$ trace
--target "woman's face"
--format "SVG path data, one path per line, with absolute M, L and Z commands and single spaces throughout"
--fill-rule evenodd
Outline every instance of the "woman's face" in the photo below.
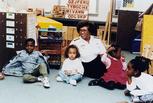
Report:
M 89 40 L 90 38 L 90 34 L 88 30 L 88 27 L 85 26 L 81 28 L 80 29 L 79 33 L 81 37 L 85 40 Z

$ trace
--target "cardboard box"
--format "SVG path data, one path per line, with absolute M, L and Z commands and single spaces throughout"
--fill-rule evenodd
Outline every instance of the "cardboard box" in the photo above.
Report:
M 65 18 L 65 13 L 66 7 L 62 5 L 54 5 L 53 8 L 52 13 L 54 18 Z
M 149 74 L 153 75 L 153 59 L 151 62 L 151 65 L 149 69 Z
M 153 46 L 152 46 L 148 44 L 147 44 L 145 45 L 144 46 L 143 51 L 141 55 L 145 57 L 150 59 L 151 60 L 151 64 L 149 70 L 149 74 L 152 75 L 153 75 Z M 146 72 L 147 74 L 147 71 Z

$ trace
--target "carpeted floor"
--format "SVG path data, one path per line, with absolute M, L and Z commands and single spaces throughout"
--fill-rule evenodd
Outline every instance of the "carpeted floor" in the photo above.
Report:
M 51 69 L 51 74 L 49 75 L 50 83 L 51 87 L 48 89 L 43 88 L 42 84 L 40 83 L 29 84 L 25 84 L 22 82 L 22 78 L 18 77 L 14 77 L 8 76 L 5 78 L 5 80 L 0 81 L 0 103 L 117 103 L 121 101 L 126 101 L 130 103 L 130 99 L 129 98 L 124 96 L 124 91 L 118 90 L 112 90 L 112 91 L 104 89 L 105 88 L 95 86 L 93 87 L 88 86 L 88 82 L 92 79 L 88 78 L 84 78 L 77 86 L 72 86 L 64 83 L 56 82 L 55 78 L 56 78 L 58 71 L 58 70 Z M 127 52 L 125 52 L 124 56 L 126 57 L 126 61 L 128 61 L 132 58 L 134 58 L 134 56 Z

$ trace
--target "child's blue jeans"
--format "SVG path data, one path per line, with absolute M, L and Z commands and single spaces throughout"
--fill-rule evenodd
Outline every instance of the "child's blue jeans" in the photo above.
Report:
M 77 82 L 81 80 L 82 78 L 82 74 L 78 74 L 72 75 L 69 76 L 64 73 L 65 72 L 61 70 L 61 72 L 60 70 L 58 75 L 63 79 L 61 80 L 66 81 L 64 82 L 69 83 L 70 80 L 76 80 Z

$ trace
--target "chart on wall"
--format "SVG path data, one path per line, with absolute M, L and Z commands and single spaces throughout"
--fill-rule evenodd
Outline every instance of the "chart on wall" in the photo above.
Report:
M 141 0 L 141 3 L 140 0 L 115 0 L 115 9 L 118 10 L 122 10 L 120 9 L 125 10 L 139 11 L 143 11 L 142 12 L 146 10 L 153 2 L 153 0 Z
M 78 19 L 87 19 L 88 17 L 88 15 L 98 15 L 99 4 L 99 0 L 58 0 L 59 4 L 59 5 L 64 6 L 66 6 L 69 5 L 67 4 L 72 5 L 71 7 L 67 9 L 70 10 L 69 12 L 71 12 L 71 9 L 72 9 L 76 6 L 73 5 L 77 5 L 77 4 L 74 4 L 74 2 L 78 3 L 78 6 L 79 5 L 83 5 L 78 7 L 80 8 L 81 6 L 83 10 L 84 8 L 84 16 L 80 16 L 84 18 L 75 18 Z M 80 1 L 80 4 L 79 3 Z
M 72 19 L 80 19 L 87 20 L 88 18 L 88 14 L 89 0 L 68 0 L 67 5 L 66 3 L 67 10 L 66 8 L 65 18 Z
M 116 9 L 126 8 L 130 8 L 134 7 L 134 3 L 136 3 L 134 1 L 136 0 L 116 0 Z
M 123 0 L 123 7 L 134 7 L 134 0 Z

